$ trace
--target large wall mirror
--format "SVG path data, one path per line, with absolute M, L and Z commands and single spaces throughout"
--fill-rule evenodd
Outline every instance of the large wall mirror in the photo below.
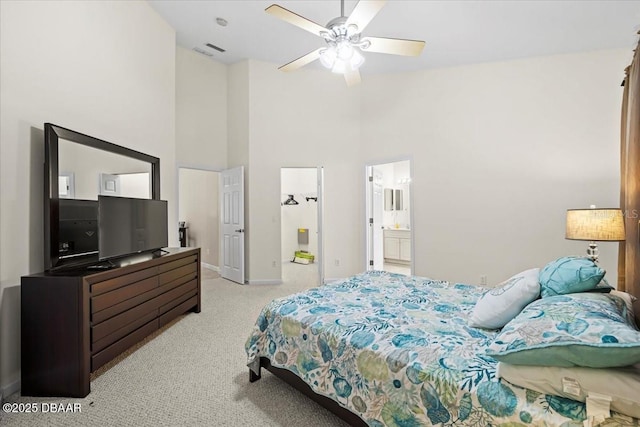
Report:
M 98 239 L 97 226 L 97 205 L 98 195 L 107 195 L 127 197 L 160 199 L 160 163 L 158 158 L 52 124 L 46 123 L 44 127 L 45 132 L 45 193 L 44 197 L 45 211 L 45 269 L 49 270 L 54 268 L 91 262 L 97 258 Z

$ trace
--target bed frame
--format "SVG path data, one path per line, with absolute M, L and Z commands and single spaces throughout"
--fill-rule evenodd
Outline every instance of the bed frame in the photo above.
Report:
M 350 425 L 358 427 L 367 427 L 367 424 L 356 414 L 341 406 L 335 401 L 327 397 L 321 395 L 314 392 L 309 385 L 291 371 L 284 369 L 272 366 L 269 359 L 261 356 L 260 361 L 259 373 L 255 374 L 250 368 L 249 373 L 249 378 L 250 382 L 255 382 L 261 378 L 260 368 L 264 368 L 270 372 L 275 376 L 281 379 L 336 415 Z

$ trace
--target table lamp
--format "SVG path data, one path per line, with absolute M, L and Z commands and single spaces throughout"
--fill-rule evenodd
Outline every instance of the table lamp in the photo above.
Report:
M 590 241 L 589 247 L 587 250 L 588 257 L 598 263 L 598 250 L 596 242 L 601 241 L 625 241 L 624 218 L 621 209 L 613 208 L 597 208 L 592 205 L 590 209 L 571 209 L 567 210 L 566 223 L 566 239 Z

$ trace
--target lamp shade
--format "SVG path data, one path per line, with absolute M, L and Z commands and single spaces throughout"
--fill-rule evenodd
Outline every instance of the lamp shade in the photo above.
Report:
M 576 240 L 597 241 L 621 241 L 625 240 L 624 222 L 624 216 L 620 209 L 611 208 L 599 209 L 573 209 L 567 210 L 566 223 L 566 239 Z

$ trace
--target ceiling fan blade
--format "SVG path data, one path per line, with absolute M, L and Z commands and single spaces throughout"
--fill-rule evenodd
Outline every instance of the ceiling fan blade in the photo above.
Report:
M 326 28 L 293 12 L 278 5 L 274 4 L 265 9 L 265 12 L 276 17 L 316 35 L 321 36 L 321 32 L 327 32 Z
M 361 49 L 366 52 L 373 52 L 409 56 L 419 56 L 423 49 L 426 42 L 423 41 L 374 37 L 366 37 L 361 40 L 371 42 L 370 46 L 366 48 Z
M 359 84 L 361 81 L 361 77 L 359 72 L 357 69 L 349 72 L 346 72 L 344 75 L 346 82 L 349 87 Z
M 358 32 L 362 32 L 365 28 L 385 4 L 387 0 L 360 0 L 348 18 L 345 24 L 347 27 L 352 24 L 354 24 L 358 27 Z
M 284 65 L 278 68 L 279 70 L 287 72 L 296 70 L 316 60 L 320 57 L 320 52 L 324 48 L 320 48 L 315 50 Z

